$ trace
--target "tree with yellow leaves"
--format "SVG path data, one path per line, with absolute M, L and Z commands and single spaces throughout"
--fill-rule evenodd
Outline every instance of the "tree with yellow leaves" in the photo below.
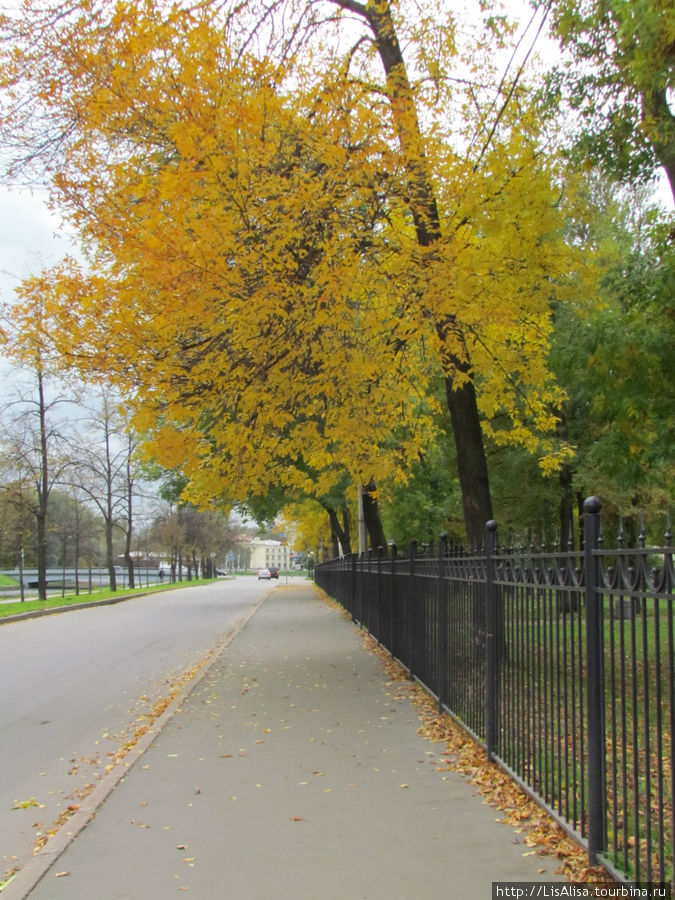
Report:
M 196 9 L 162 9 L 156 2 L 53 6 L 45 13 L 28 0 L 24 18 L 4 21 L 13 42 L 1 65 L 8 104 L 5 132 L 26 141 L 22 156 L 35 152 L 54 163 L 54 194 L 91 251 L 90 273 L 59 269 L 43 285 L 64 339 L 60 350 L 91 373 L 105 372 L 135 400 L 136 426 L 152 437 L 153 453 L 162 464 L 185 472 L 194 499 L 225 493 L 237 499 L 271 481 L 321 497 L 347 473 L 362 485 L 380 473 L 405 475 L 406 467 L 436 435 L 432 414 L 439 408 L 429 385 L 441 374 L 455 442 L 468 539 L 476 543 L 491 512 L 483 433 L 543 453 L 558 397 L 546 367 L 551 300 L 571 265 L 570 250 L 561 239 L 560 190 L 538 142 L 536 121 L 513 89 L 501 95 L 499 110 L 461 118 L 455 133 L 443 110 L 451 98 L 447 69 L 457 61 L 452 23 L 435 21 L 436 53 L 429 51 L 430 20 L 395 20 L 388 2 L 342 3 L 335 27 L 344 30 L 346 13 L 357 16 L 368 29 L 347 51 L 327 56 L 316 38 L 324 5 L 288 11 L 296 25 L 291 42 L 276 27 L 270 7 L 265 53 L 249 44 L 254 6 L 224 12 L 208 3 Z M 411 81 L 398 41 L 401 24 L 409 29 L 421 77 Z M 384 81 L 373 66 L 380 59 Z

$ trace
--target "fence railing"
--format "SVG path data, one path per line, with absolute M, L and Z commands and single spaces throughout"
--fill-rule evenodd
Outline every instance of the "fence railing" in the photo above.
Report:
M 673 589 L 675 573 L 669 524 L 662 546 L 648 546 L 642 535 L 636 548 L 626 548 L 620 535 L 616 549 L 604 548 L 598 500 L 587 499 L 584 517 L 585 550 L 536 547 L 499 548 L 496 523 L 487 523 L 485 551 L 471 553 L 449 546 L 443 536 L 435 553 L 412 544 L 405 558 L 395 548 L 333 560 L 315 567 L 316 583 L 334 598 L 420 681 L 461 725 L 587 849 L 590 864 L 600 861 L 613 875 L 634 883 L 654 882 L 673 883 L 674 836 L 675 700 Z

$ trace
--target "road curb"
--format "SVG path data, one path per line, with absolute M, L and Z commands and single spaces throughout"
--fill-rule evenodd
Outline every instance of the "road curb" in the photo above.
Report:
M 0 625 L 65 612 L 95 607 L 103 605 L 112 605 L 129 600 L 156 595 L 162 595 L 167 592 L 167 588 L 163 590 L 146 590 L 103 599 L 87 601 L 61 606 L 28 611 L 24 613 L 18 613 L 8 616 L 0 616 Z M 198 582 L 179 583 L 172 585 L 172 589 L 178 589 L 190 586 L 195 587 L 200 586 Z M 209 580 L 209 584 L 214 583 Z
M 149 596 L 154 592 L 141 592 L 143 593 L 128 594 L 117 597 L 89 601 L 63 606 L 34 610 L 23 613 L 18 613 L 10 616 L 0 617 L 0 625 L 20 621 L 41 617 L 54 614 L 105 605 L 113 605 L 131 599 Z
M 81 804 L 79 808 L 33 857 L 17 873 L 0 891 L 3 900 L 24 900 L 52 867 L 74 839 L 83 831 L 112 791 L 138 761 L 179 710 L 190 694 L 206 676 L 232 642 L 244 629 L 270 595 L 270 590 L 253 608 L 234 625 L 230 631 L 215 644 L 207 661 L 174 698 L 162 713 L 129 751 L 123 760 L 115 764 L 114 768 L 104 776 L 93 791 Z M 127 598 L 114 598 L 112 602 L 119 602 Z M 81 608 L 84 604 L 80 604 L 75 608 Z M 97 601 L 104 604 L 109 601 Z

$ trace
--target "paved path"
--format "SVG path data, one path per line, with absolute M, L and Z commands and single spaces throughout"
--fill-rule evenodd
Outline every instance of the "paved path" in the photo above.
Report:
M 490 898 L 492 881 L 555 880 L 556 861 L 526 855 L 512 828 L 495 821 L 499 813 L 484 804 L 468 782 L 454 773 L 435 770 L 443 747 L 418 736 L 418 709 L 387 682 L 381 660 L 363 648 L 359 630 L 336 610 L 318 599 L 313 587 L 278 586 L 210 668 L 79 835 L 66 844 L 66 848 L 31 891 L 30 865 L 7 891 L 7 898 L 30 896 L 31 900 L 157 900 L 186 895 L 203 900 L 437 900 L 459 897 Z

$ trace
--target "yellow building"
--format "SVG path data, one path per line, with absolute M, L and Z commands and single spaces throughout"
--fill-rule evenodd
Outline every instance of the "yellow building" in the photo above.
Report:
M 251 556 L 250 567 L 253 571 L 263 568 L 275 567 L 279 569 L 287 569 L 289 562 L 289 547 L 280 541 L 252 539 L 250 543 Z

